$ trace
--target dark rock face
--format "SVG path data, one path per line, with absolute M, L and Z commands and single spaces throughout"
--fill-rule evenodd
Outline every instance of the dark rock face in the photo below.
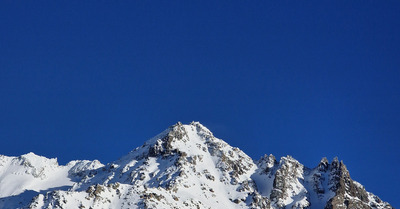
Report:
M 271 204 L 269 199 L 266 197 L 264 197 L 256 192 L 252 194 L 252 200 L 251 205 L 250 203 L 251 208 L 256 208 L 269 209 L 271 208 L 270 204 Z
M 336 157 L 329 167 L 330 167 L 331 181 L 331 185 L 330 189 L 335 192 L 335 196 L 327 202 L 326 209 L 338 209 L 357 208 L 361 209 L 384 208 L 392 208 L 390 204 L 384 203 L 378 198 L 376 198 L 372 201 L 370 200 L 370 196 L 364 187 L 358 183 L 352 180 L 348 171 L 345 165 L 341 162 L 339 162 Z M 370 195 L 375 196 L 376 195 Z
M 268 156 L 266 155 L 258 161 L 259 173 L 273 179 L 272 187 L 270 194 L 267 198 L 271 208 L 314 208 L 337 209 L 373 209 L 382 208 L 389 209 L 393 207 L 389 204 L 382 201 L 376 196 L 366 191 L 362 185 L 351 179 L 349 172 L 344 164 L 336 158 L 330 163 L 324 157 L 316 167 L 312 169 L 307 168 L 291 157 L 282 157 L 279 164 L 272 155 Z
M 271 175 L 274 171 L 274 167 L 275 169 L 278 165 L 279 164 L 276 159 L 272 154 L 268 155 L 265 155 L 259 160 L 258 165 L 264 174 Z
M 292 196 L 295 196 L 300 199 L 306 199 L 306 193 L 301 192 L 303 185 L 302 186 L 303 180 L 304 166 L 296 160 L 290 156 L 282 158 L 280 162 L 276 171 L 275 176 L 273 183 L 273 188 L 270 195 L 271 202 L 275 204 L 279 208 L 283 208 L 287 205 L 286 200 Z M 306 200 L 300 203 L 296 204 L 292 204 L 292 208 L 306 208 L 310 206 L 310 201 Z
M 172 154 L 173 152 L 177 152 L 177 150 L 173 149 L 172 142 L 175 140 L 181 140 L 185 137 L 187 137 L 187 134 L 181 123 L 176 124 L 170 128 L 170 132 L 162 138 L 155 143 L 155 144 L 150 147 L 148 153 L 149 157 L 154 157 L 161 156 L 165 157 Z

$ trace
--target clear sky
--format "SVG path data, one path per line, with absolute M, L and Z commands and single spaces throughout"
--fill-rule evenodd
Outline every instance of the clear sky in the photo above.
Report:
M 278 157 L 291 155 L 309 167 L 315 167 L 323 156 L 331 159 L 337 155 L 347 166 L 352 177 L 393 206 L 400 207 L 398 195 L 400 171 L 400 0 L 364 1 L 121 1 L 1 1 L 0 7 L 0 154 L 17 156 L 31 151 L 49 157 L 57 157 L 62 165 L 73 159 L 98 159 L 104 163 L 115 160 L 178 121 L 185 123 L 199 121 L 213 131 L 214 135 L 241 149 L 254 158 L 271 153 Z

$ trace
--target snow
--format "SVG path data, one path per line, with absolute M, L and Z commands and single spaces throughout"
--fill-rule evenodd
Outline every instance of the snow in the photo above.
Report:
M 324 208 L 328 200 L 336 194 L 329 189 L 330 171 L 322 171 L 317 167 L 313 169 L 306 168 L 296 160 L 289 156 L 280 158 L 279 164 L 272 155 L 266 156 L 256 162 L 238 148 L 232 147 L 222 140 L 217 138 L 205 127 L 196 121 L 188 125 L 176 124 L 146 142 L 118 160 L 105 165 L 97 161 L 72 161 L 64 166 L 59 166 L 56 159 L 50 159 L 30 153 L 17 157 L 0 156 L 0 208 L 21 208 L 25 207 L 36 208 L 78 208 L 82 206 L 86 208 L 242 208 L 265 208 L 263 204 L 269 205 L 273 208 L 284 206 L 288 208 L 306 208 L 311 204 L 311 208 Z M 370 201 L 377 197 L 368 192 Z M 382 208 L 386 205 L 382 203 L 378 207 Z M 275 184 L 278 178 L 282 183 Z M 362 187 L 360 183 L 355 183 L 358 187 Z

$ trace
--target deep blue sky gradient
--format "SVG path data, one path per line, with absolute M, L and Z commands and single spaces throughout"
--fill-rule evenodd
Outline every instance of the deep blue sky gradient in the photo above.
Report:
M 57 157 L 62 165 L 73 159 L 98 159 L 104 163 L 115 160 L 178 121 L 185 123 L 198 120 L 213 131 L 216 136 L 241 149 L 254 158 L 271 153 L 278 157 L 291 155 L 309 167 L 315 167 L 323 156 L 331 158 L 338 156 L 347 166 L 352 177 L 393 206 L 400 207 L 398 196 L 400 170 L 399 165 L 400 131 L 400 1 L 377 1 L 361 1 L 172 1 L 1 1 L 0 9 L 0 154 L 17 156 L 31 151 L 49 157 Z

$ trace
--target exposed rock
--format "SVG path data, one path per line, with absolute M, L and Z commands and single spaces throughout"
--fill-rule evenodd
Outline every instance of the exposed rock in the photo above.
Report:
M 74 161 L 64 166 L 59 166 L 56 160 L 37 156 L 32 153 L 19 157 L 0 156 L 0 193 L 3 197 L 0 201 L 0 208 L 178 208 L 253 208 L 257 209 L 280 208 L 314 208 L 318 209 L 361 208 L 388 209 L 393 207 L 367 191 L 362 185 L 352 180 L 346 166 L 336 158 L 330 163 L 324 157 L 315 168 L 307 168 L 290 156 L 282 157 L 278 162 L 273 155 L 265 155 L 256 163 L 242 151 L 213 136 L 211 132 L 199 123 L 194 122 L 189 125 L 177 123 L 118 160 L 104 166 L 99 161 Z M 26 184 L 17 185 L 15 190 L 5 194 L 10 184 L 1 179 L 12 179 L 15 185 L 22 179 L 27 180 Z M 45 187 L 50 182 L 55 182 L 56 178 L 60 183 Z M 24 190 L 34 190 L 39 192 L 28 193 Z M 7 173 L 10 169 L 15 173 Z

